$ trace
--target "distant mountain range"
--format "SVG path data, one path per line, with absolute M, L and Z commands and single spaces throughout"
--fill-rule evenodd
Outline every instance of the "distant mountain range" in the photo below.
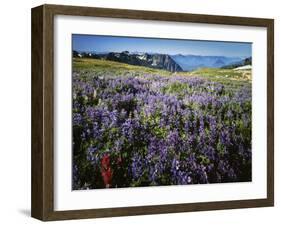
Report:
M 205 68 L 203 67 L 214 68 L 233 68 L 245 65 L 245 61 L 251 65 L 251 58 L 247 58 L 245 59 L 237 57 L 213 56 L 187 55 L 178 54 L 176 55 L 161 54 L 155 53 L 131 53 L 127 51 L 119 52 L 100 53 L 90 52 L 83 52 L 73 51 L 73 57 L 89 58 L 109 60 L 114 61 L 121 62 L 133 65 L 144 66 L 154 68 L 167 70 L 172 72 L 189 71 L 195 70 L 199 68 Z
M 248 58 L 243 59 L 239 61 L 233 63 L 222 67 L 223 68 L 227 69 L 231 69 L 240 67 L 248 65 L 252 65 L 252 57 L 248 57 Z
M 204 67 L 213 68 L 219 68 L 233 63 L 239 61 L 241 61 L 241 58 L 237 57 L 214 56 L 210 56 L 192 55 L 183 55 L 179 54 L 177 55 L 173 55 L 172 57 L 181 67 L 184 71 L 196 70 L 196 69 Z

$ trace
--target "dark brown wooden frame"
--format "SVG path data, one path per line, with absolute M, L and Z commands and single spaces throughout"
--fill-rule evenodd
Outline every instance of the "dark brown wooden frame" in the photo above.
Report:
M 205 15 L 131 10 L 100 8 L 52 5 L 43 5 L 32 9 L 32 188 L 31 213 L 32 217 L 45 221 L 54 220 L 76 219 L 120 216 L 150 214 L 170 213 L 192 211 L 212 210 L 242 208 L 274 206 L 274 19 L 268 19 L 237 17 Z M 54 17 L 56 15 L 91 16 L 100 17 L 121 18 L 164 21 L 188 22 L 214 24 L 234 25 L 263 27 L 267 28 L 267 199 L 262 199 L 231 201 L 208 202 L 202 203 L 189 203 L 165 205 L 116 208 L 93 209 L 87 210 L 54 211 L 54 201 L 53 180 L 54 176 L 53 163 L 53 129 L 54 117 L 53 115 L 54 107 L 53 103 L 54 93 L 53 51 Z

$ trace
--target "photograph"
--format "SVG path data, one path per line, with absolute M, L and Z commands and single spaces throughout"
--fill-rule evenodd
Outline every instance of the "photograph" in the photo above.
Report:
M 239 42 L 158 38 L 152 37 L 132 37 L 79 34 L 72 34 L 72 177 L 72 190 L 104 189 L 161 186 L 198 185 L 250 182 L 252 181 L 252 42 Z

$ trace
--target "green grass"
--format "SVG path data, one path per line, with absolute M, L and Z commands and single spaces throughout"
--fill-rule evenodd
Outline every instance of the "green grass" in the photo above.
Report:
M 241 80 L 251 80 L 251 70 L 238 70 L 228 69 L 210 68 L 202 68 L 204 69 L 199 69 L 193 72 L 190 73 L 193 74 L 200 74 L 207 77 L 213 77 L 222 79 Z
M 106 73 L 118 75 L 126 74 L 127 73 L 146 74 L 169 75 L 173 74 L 170 72 L 165 70 L 155 69 L 147 67 L 131 65 L 123 63 L 113 61 L 94 59 L 86 59 L 74 58 L 73 61 L 73 71 L 86 72 L 84 73 L 89 72 L 102 73 L 106 74 Z
M 243 86 L 251 86 L 252 71 L 250 70 L 236 70 L 230 69 L 210 68 L 203 68 L 195 71 L 189 72 L 184 72 L 180 74 L 191 76 L 196 76 L 204 78 L 214 82 L 218 82 L 222 84 L 229 89 L 234 89 L 232 90 L 240 89 L 242 85 Z
M 174 73 L 164 70 L 157 69 L 141 66 L 137 66 L 113 61 L 94 59 L 89 59 L 73 58 L 73 71 L 78 72 L 83 75 L 92 74 L 92 73 L 99 74 L 103 76 L 105 75 L 118 76 L 123 75 L 130 74 L 134 73 L 135 75 L 150 74 L 154 75 L 170 76 L 174 75 L 181 76 L 192 76 L 201 77 L 212 81 L 221 83 L 231 89 L 236 89 L 243 85 L 251 85 L 251 77 L 252 73 L 251 70 L 236 70 L 230 69 L 208 68 L 204 68 L 189 72 L 178 72 Z

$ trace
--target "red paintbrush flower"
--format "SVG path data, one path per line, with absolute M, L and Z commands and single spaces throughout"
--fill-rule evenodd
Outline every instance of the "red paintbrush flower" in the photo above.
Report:
M 101 161 L 102 169 L 106 169 L 105 170 L 109 167 L 110 167 L 110 157 L 107 153 L 102 159 Z
M 112 178 L 112 171 L 110 165 L 110 156 L 106 154 L 102 159 L 101 162 L 101 173 L 105 187 L 108 188 L 111 186 Z
M 112 172 L 111 168 L 109 168 L 105 171 L 102 171 L 101 173 L 105 187 L 107 188 L 111 187 L 112 177 Z

